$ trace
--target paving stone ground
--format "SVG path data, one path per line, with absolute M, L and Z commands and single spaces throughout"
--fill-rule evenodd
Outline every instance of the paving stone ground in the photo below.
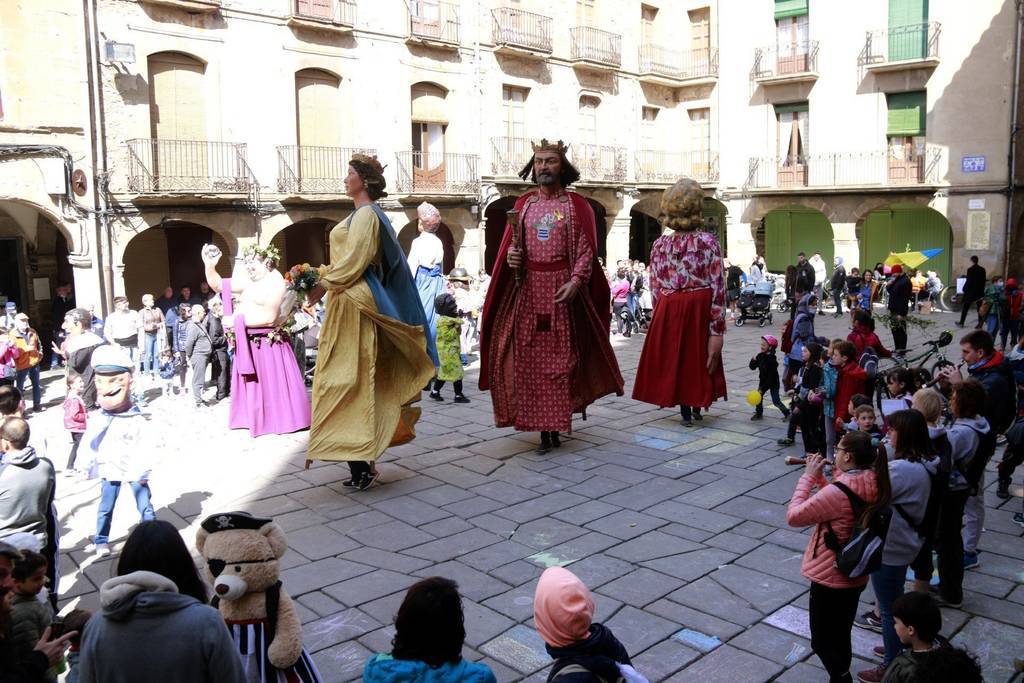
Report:
M 464 596 L 467 631 L 466 657 L 490 664 L 500 681 L 544 681 L 549 661 L 531 620 L 534 582 L 545 567 L 559 565 L 573 569 L 595 592 L 597 615 L 625 644 L 638 668 L 653 681 L 824 681 L 824 674 L 810 648 L 806 614 L 808 582 L 798 573 L 808 531 L 787 526 L 784 509 L 801 470 L 783 465 L 783 455 L 799 451 L 775 445 L 786 427 L 772 406 L 762 422 L 752 422 L 745 397 L 758 380 L 746 366 L 764 332 L 780 333 L 782 314 L 770 329 L 730 326 L 724 353 L 730 400 L 715 404 L 697 429 L 683 428 L 677 414 L 629 399 L 643 337 L 612 338 L 627 385 L 625 396 L 602 399 L 564 440 L 564 448 L 541 457 L 532 452 L 538 436 L 493 427 L 489 396 L 476 391 L 477 365 L 470 367 L 466 384 L 472 404 L 439 403 L 426 402 L 416 441 L 388 451 L 380 467 L 385 484 L 359 494 L 342 489 L 346 466 L 322 463 L 303 471 L 306 434 L 256 439 L 226 429 L 226 405 L 194 413 L 187 399 L 161 398 L 151 401 L 151 428 L 164 448 L 151 481 L 157 516 L 176 524 L 190 544 L 199 521 L 207 514 L 237 508 L 272 517 L 288 532 L 291 548 L 282 563 L 284 587 L 297 599 L 308 646 L 327 681 L 357 680 L 370 653 L 389 649 L 393 616 L 407 587 L 423 576 L 442 575 L 456 579 Z M 1021 505 L 1020 485 L 1009 502 L 996 498 L 991 472 L 980 568 L 967 573 L 964 609 L 944 611 L 946 633 L 981 656 L 988 681 L 1006 680 L 1014 657 L 1024 654 L 1024 531 L 1010 520 Z M 85 550 L 94 526 L 98 484 L 60 476 L 58 504 L 62 522 L 62 589 L 64 605 L 98 609 L 98 585 L 111 576 L 116 558 L 99 561 Z M 31 419 L 59 466 L 67 450 L 58 407 Z M 117 505 L 112 536 L 119 546 L 138 517 L 129 494 Z M 868 667 L 877 635 L 854 628 L 855 669 Z M 952 315 L 935 315 L 936 328 L 911 333 L 912 346 L 952 326 Z M 818 334 L 846 336 L 847 320 L 818 317 Z M 58 406 L 59 380 L 48 377 L 47 399 Z M 863 595 L 865 609 L 871 598 L 870 586 Z

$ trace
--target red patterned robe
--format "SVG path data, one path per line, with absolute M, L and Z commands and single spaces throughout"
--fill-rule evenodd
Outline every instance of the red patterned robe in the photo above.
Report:
M 522 223 L 527 264 L 524 281 L 517 286 L 505 258 L 512 239 L 507 230 L 498 253 L 481 320 L 481 389 L 491 389 L 496 426 L 512 426 L 521 431 L 571 431 L 571 416 L 602 396 L 623 393 L 623 382 L 608 337 L 610 315 L 608 285 L 596 260 L 596 233 L 593 210 L 583 197 L 563 190 L 551 198 L 538 190 L 520 197 L 516 205 Z M 568 304 L 554 304 L 555 293 L 571 279 L 579 285 L 578 295 Z

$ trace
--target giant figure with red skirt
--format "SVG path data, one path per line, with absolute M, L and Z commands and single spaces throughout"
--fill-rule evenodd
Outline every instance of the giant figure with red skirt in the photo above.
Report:
M 673 232 L 662 235 L 654 242 L 649 262 L 651 270 L 651 291 L 657 295 L 652 321 L 645 340 L 634 385 L 633 398 L 662 407 L 679 407 L 683 423 L 692 427 L 692 418 L 700 419 L 700 409 L 709 407 L 713 401 L 726 396 L 726 384 L 721 358 L 725 329 L 726 294 L 721 250 L 715 235 L 706 230 L 702 217 L 704 194 L 699 182 L 683 178 L 665 191 L 660 205 L 660 221 Z
M 480 389 L 491 390 L 496 426 L 541 432 L 540 454 L 560 445 L 560 432 L 571 432 L 572 414 L 585 412 L 587 406 L 607 394 L 623 394 L 623 381 L 609 341 L 610 304 L 609 287 L 598 262 L 594 211 L 583 197 L 565 188 L 580 177 L 567 158 L 564 143 L 543 141 L 533 146 L 534 156 L 520 174 L 523 179 L 531 178 L 540 187 L 519 197 L 499 249 L 481 318 L 481 360 Z

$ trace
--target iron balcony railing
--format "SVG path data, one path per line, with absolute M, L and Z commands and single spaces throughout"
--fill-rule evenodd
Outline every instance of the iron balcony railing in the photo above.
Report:
M 572 60 L 577 61 L 586 61 L 616 67 L 621 66 L 621 35 L 586 26 L 577 26 L 570 29 L 572 48 Z
M 750 76 L 751 80 L 756 81 L 817 72 L 818 40 L 808 40 L 755 49 L 754 61 Z
M 491 174 L 497 177 L 516 177 L 533 155 L 531 142 L 528 138 L 512 137 L 498 137 L 491 140 Z
M 354 27 L 356 14 L 356 2 L 352 0 L 291 0 L 293 18 L 315 21 L 342 26 Z
M 871 66 L 906 61 L 913 61 L 939 58 L 939 39 L 941 32 L 941 25 L 937 22 L 926 23 L 893 27 L 886 30 L 867 31 L 864 46 L 858 60 L 860 66 Z
M 718 77 L 718 48 L 685 50 L 679 51 L 652 44 L 642 44 L 639 50 L 639 71 L 641 75 L 652 75 L 681 81 L 689 79 Z
M 888 151 L 813 154 L 794 156 L 750 158 L 746 188 L 822 187 L 853 186 L 934 185 L 939 181 L 942 149 L 929 147 L 921 154 L 903 155 Z
M 569 147 L 568 156 L 571 162 L 581 174 L 581 180 L 586 181 L 611 182 L 625 182 L 627 178 L 627 167 L 626 148 L 622 147 L 575 143 Z
M 469 154 L 406 151 L 397 153 L 398 192 L 412 194 L 475 194 L 479 192 L 478 156 Z
M 432 0 L 410 0 L 409 6 L 410 24 L 410 36 L 427 40 L 448 43 L 455 45 L 459 44 L 459 26 L 458 7 L 455 3 Z
M 671 184 L 682 177 L 688 177 L 703 183 L 713 183 L 719 180 L 718 153 L 708 150 L 685 152 L 668 152 L 660 150 L 639 150 L 636 154 L 636 179 L 637 183 Z
M 257 184 L 246 159 L 246 145 L 236 143 L 180 140 L 132 139 L 127 142 L 129 157 L 128 186 L 130 191 L 142 193 L 247 193 Z
M 349 148 L 322 146 L 307 146 L 290 145 L 277 147 L 278 165 L 278 192 L 290 194 L 344 194 L 344 179 L 349 161 L 356 152 L 376 156 L 376 150 L 361 148 Z
M 492 37 L 495 45 L 548 53 L 552 52 L 551 25 L 553 21 L 549 17 L 513 8 L 497 8 L 492 11 Z

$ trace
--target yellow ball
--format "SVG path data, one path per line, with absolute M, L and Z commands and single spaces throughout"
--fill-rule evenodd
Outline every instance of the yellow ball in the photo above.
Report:
M 758 390 L 753 390 L 747 393 L 747 401 L 751 406 L 755 406 L 759 405 L 762 401 L 762 395 Z

